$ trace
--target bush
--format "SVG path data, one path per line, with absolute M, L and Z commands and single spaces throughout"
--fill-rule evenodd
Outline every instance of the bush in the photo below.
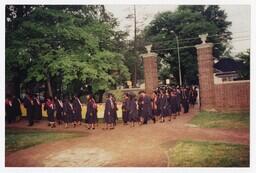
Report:
M 128 92 L 128 93 L 132 93 L 131 92 L 135 94 L 137 96 L 140 90 L 141 91 L 144 89 L 136 88 L 132 88 L 130 89 L 124 89 L 110 90 L 104 93 L 103 96 L 103 102 L 107 101 L 106 100 L 106 97 L 108 93 L 112 93 L 115 97 L 117 101 L 118 102 L 122 102 L 123 100 L 123 98 L 124 94 Z

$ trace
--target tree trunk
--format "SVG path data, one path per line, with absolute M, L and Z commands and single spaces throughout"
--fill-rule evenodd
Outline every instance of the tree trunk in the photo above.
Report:
M 48 74 L 47 81 L 47 87 L 49 96 L 53 97 L 52 89 L 51 84 L 50 78 Z

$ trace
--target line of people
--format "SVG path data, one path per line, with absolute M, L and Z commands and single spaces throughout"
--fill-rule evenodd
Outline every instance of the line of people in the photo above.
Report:
M 123 121 L 124 125 L 130 124 L 133 127 L 137 121 L 139 125 L 143 124 L 147 124 L 148 120 L 152 120 L 154 122 L 158 121 L 163 124 L 167 118 L 169 122 L 173 119 L 176 119 L 176 115 L 180 115 L 182 106 L 185 114 L 189 111 L 189 103 L 193 106 L 195 105 L 197 97 L 197 91 L 196 87 L 192 88 L 166 87 L 158 87 L 153 93 L 151 97 L 147 95 L 144 91 L 139 92 L 139 96 L 137 102 L 135 95 L 126 93 L 124 99 L 122 106 L 122 111 Z
M 185 114 L 189 111 L 189 103 L 193 106 L 196 102 L 197 96 L 197 91 L 196 87 L 192 88 L 178 87 L 168 87 L 160 87 L 155 90 L 151 96 L 147 95 L 144 91 L 140 91 L 138 97 L 132 93 L 125 93 L 122 105 L 122 116 L 123 124 L 126 125 L 130 124 L 133 128 L 137 122 L 138 125 L 147 124 L 151 119 L 154 124 L 158 121 L 163 124 L 166 120 L 170 121 L 180 114 L 182 107 Z M 43 109 L 47 111 L 48 125 L 52 128 L 56 127 L 56 121 L 59 125 L 64 123 L 66 128 L 68 128 L 70 123 L 74 127 L 82 124 L 82 105 L 78 97 L 79 96 L 61 98 L 57 96 L 53 98 L 48 96 L 45 100 Z M 37 94 L 27 94 L 23 101 L 24 106 L 27 110 L 28 126 L 32 126 L 35 121 L 40 121 L 42 118 L 42 104 Z M 116 100 L 113 94 L 109 93 L 106 98 L 104 114 L 104 120 L 105 126 L 102 130 L 114 129 L 117 121 L 117 109 L 118 111 Z M 97 111 L 97 105 L 92 95 L 87 95 L 87 109 L 85 117 L 85 121 L 88 129 L 95 129 L 98 123 Z M 8 96 L 6 99 L 6 111 L 8 123 L 14 122 L 13 116 L 17 116 L 16 114 L 21 114 L 20 110 L 16 113 L 15 109 L 20 108 L 20 100 Z

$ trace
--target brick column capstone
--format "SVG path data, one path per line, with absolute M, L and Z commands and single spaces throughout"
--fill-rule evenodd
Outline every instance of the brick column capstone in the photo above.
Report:
M 148 94 L 152 94 L 154 90 L 154 89 L 158 87 L 158 78 L 157 67 L 157 63 L 156 59 L 157 55 L 156 53 L 149 52 L 147 53 L 142 55 L 143 59 L 144 69 L 145 89 L 145 92 Z
M 213 50 L 213 44 L 211 43 L 201 43 L 203 44 L 196 45 L 197 52 L 198 68 L 199 74 L 200 102 L 200 109 L 206 111 L 215 111 L 215 92 L 214 88 L 213 59 L 212 48 Z

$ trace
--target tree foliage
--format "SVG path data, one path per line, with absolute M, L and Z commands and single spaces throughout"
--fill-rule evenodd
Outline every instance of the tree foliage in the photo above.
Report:
M 244 63 L 244 67 L 241 69 L 239 73 L 240 73 L 242 79 L 249 80 L 250 80 L 250 49 L 249 49 L 244 52 L 242 52 L 236 55 L 236 57 L 240 59 Z
M 23 74 L 21 79 L 21 83 L 42 82 L 50 81 L 54 86 L 58 86 L 56 82 L 61 83 L 61 89 L 66 92 L 77 93 L 80 88 L 86 85 L 92 85 L 95 92 L 99 90 L 105 90 L 122 83 L 129 78 L 129 73 L 127 68 L 124 64 L 123 56 L 119 53 L 120 49 L 116 45 L 122 44 L 120 37 L 124 38 L 126 34 L 120 31 L 115 31 L 114 28 L 117 24 L 112 15 L 106 12 L 104 6 L 37 6 L 33 7 L 29 14 L 21 17 L 12 19 L 10 22 L 15 22 L 18 26 L 13 29 L 7 28 L 6 39 L 6 68 L 7 80 L 11 81 Z
M 198 79 L 197 75 L 198 73 L 197 66 L 196 49 L 192 47 L 197 44 L 201 43 L 201 42 L 198 36 L 199 35 L 207 32 L 209 36 L 207 41 L 215 43 L 213 53 L 215 58 L 220 58 L 223 52 L 229 47 L 228 42 L 231 38 L 231 33 L 228 29 L 232 22 L 226 21 L 227 16 L 225 12 L 215 5 L 211 6 L 197 5 L 180 5 L 176 11 L 172 12 L 168 11 L 169 12 L 158 13 L 146 29 L 145 29 L 147 41 L 152 42 L 153 44 L 153 51 L 157 52 L 160 58 L 163 59 L 163 62 L 169 65 L 170 73 L 173 74 L 177 81 L 179 81 L 178 62 L 177 50 L 177 46 L 175 33 L 178 37 L 180 49 L 181 68 L 183 83 L 188 84 L 198 84 Z

